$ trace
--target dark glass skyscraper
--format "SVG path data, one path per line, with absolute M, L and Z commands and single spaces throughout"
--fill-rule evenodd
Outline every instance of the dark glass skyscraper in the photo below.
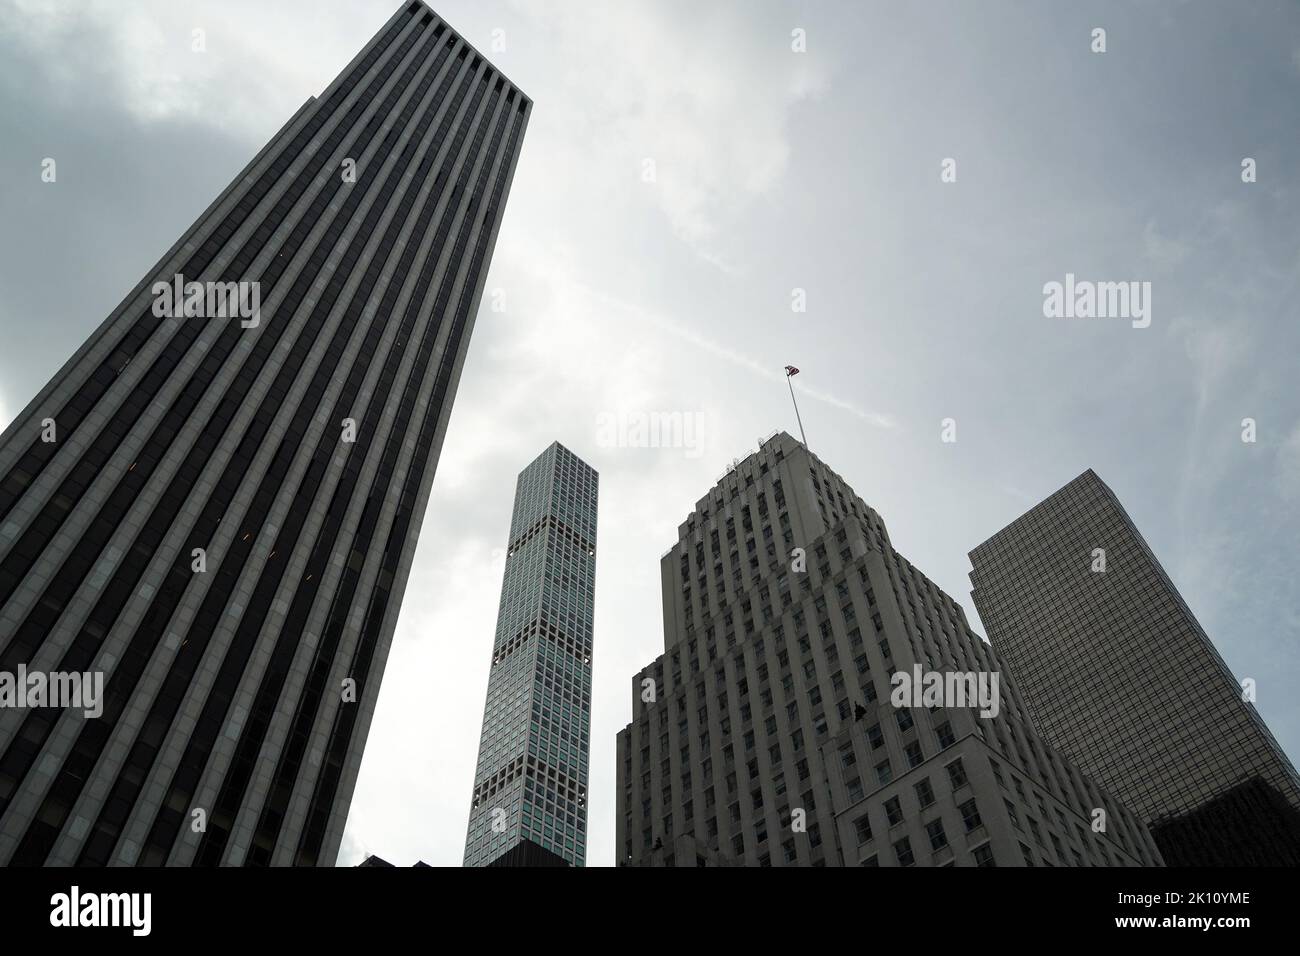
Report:
M 16 864 L 331 864 L 336 856 L 419 529 L 532 102 L 420 2 L 405 3 L 320 97 L 308 100 L 12 423 L 0 440 L 0 673 L 102 672 L 106 691 L 100 717 L 56 708 L 0 708 L 0 862 Z M 188 283 L 227 283 L 260 307 L 236 319 L 188 291 Z
M 598 474 L 556 441 L 520 473 L 518 479 L 464 857 L 466 866 L 501 865 L 533 866 L 585 864 Z
M 1300 865 L 1300 783 L 1291 764 L 1110 488 L 1088 470 L 972 551 L 972 596 L 995 648 L 1007 659 L 1033 718 L 1046 736 L 1144 818 L 1170 865 Z

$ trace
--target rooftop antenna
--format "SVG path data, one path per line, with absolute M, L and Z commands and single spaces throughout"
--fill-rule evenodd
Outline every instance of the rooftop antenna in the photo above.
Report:
M 807 450 L 807 444 L 801 419 L 794 393 L 791 380 L 793 376 L 799 374 L 799 369 L 788 364 L 785 368 L 787 378 L 787 382 L 794 407 L 801 435 L 802 443 Z

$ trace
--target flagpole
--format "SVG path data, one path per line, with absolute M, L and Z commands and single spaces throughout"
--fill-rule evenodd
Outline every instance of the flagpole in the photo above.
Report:
M 792 381 L 793 373 L 787 371 L 787 382 L 796 414 L 796 418 L 799 425 L 802 442 L 805 448 L 807 448 L 806 438 L 796 400 L 793 392 Z

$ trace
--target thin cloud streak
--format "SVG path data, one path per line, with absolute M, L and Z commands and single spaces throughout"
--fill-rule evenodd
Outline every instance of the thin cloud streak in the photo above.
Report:
M 767 364 L 754 357 L 723 345 L 699 333 L 656 313 L 598 290 L 582 287 L 586 294 L 609 308 L 618 310 L 628 316 L 675 337 L 707 354 L 720 358 L 733 365 L 772 382 L 782 382 L 786 377 L 783 371 L 776 371 Z M 854 403 L 820 389 L 809 388 L 796 378 L 795 391 L 817 401 L 850 413 L 877 428 L 890 431 L 901 430 L 901 425 L 889 415 L 864 409 Z

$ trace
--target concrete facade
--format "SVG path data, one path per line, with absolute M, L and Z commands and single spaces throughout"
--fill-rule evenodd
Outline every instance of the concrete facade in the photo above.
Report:
M 726 474 L 680 527 L 678 543 L 661 559 L 666 653 L 632 678 L 633 722 L 618 735 L 617 849 L 620 865 L 896 866 L 1159 865 L 1161 856 L 1140 821 L 1041 740 L 997 656 L 968 626 L 961 608 L 893 548 L 882 520 L 842 479 L 789 435 L 778 432 Z M 1000 675 L 997 715 L 981 717 L 975 707 L 894 705 L 893 675 L 917 666 L 928 672 Z

